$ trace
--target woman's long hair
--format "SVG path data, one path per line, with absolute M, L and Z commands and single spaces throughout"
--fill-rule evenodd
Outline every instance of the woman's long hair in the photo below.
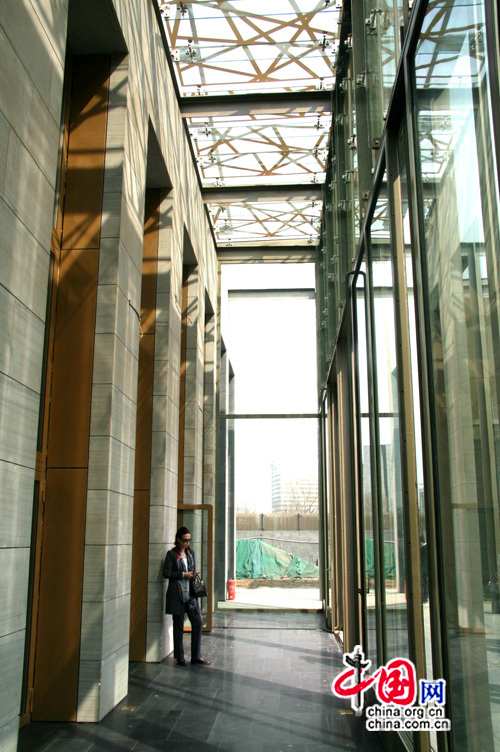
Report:
M 182 526 L 184 527 L 179 528 L 175 536 L 175 545 L 177 548 L 178 544 L 178 540 L 183 538 L 186 534 L 191 534 L 190 530 L 186 527 Z

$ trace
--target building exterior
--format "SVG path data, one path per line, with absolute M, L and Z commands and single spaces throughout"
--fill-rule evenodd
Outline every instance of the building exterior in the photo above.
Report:
M 296 475 L 290 472 L 283 472 L 273 463 L 271 467 L 271 478 L 272 512 L 276 513 L 291 512 L 312 513 L 318 510 L 318 481 L 317 476 Z
M 500 124 L 498 4 L 493 0 L 356 0 L 320 5 L 339 20 L 338 29 L 309 44 L 330 72 L 297 88 L 285 82 L 282 92 L 207 98 L 201 84 L 188 105 L 180 98 L 173 65 L 196 65 L 196 47 L 168 48 L 165 3 L 148 0 L 4 0 L 0 7 L 0 509 L 0 750 L 16 752 L 19 724 L 38 721 L 99 722 L 127 693 L 129 660 L 160 661 L 172 651 L 170 617 L 165 617 L 161 561 L 180 523 L 191 527 L 209 590 L 207 621 L 234 570 L 234 374 L 218 328 L 218 264 L 315 260 L 318 321 L 318 414 L 321 454 L 320 505 L 322 590 L 326 624 L 349 650 L 360 644 L 374 665 L 402 656 L 413 660 L 420 678 L 447 680 L 446 711 L 453 724 L 450 732 L 383 735 L 387 749 L 492 752 L 500 748 L 499 680 L 500 456 L 499 448 L 500 298 L 499 178 Z M 197 172 L 195 149 L 214 132 L 210 123 L 185 126 L 190 117 L 273 117 L 284 108 L 289 116 L 314 118 L 315 149 L 294 151 L 280 138 L 281 157 L 304 172 L 302 182 L 266 186 L 269 169 L 229 192 L 218 178 L 209 190 L 200 178 L 217 160 L 209 147 Z M 219 236 L 217 207 L 260 200 L 262 190 L 270 201 L 305 199 L 315 218 L 296 208 L 268 212 L 276 234 L 235 244 L 227 235 L 248 222 L 225 210 Z M 300 217 L 301 241 L 282 229 L 285 214 L 288 228 Z M 387 577 L 386 556 L 390 548 L 395 575 Z M 335 72 L 325 57 L 335 50 Z M 173 8 L 182 21 L 186 5 Z M 331 131 L 321 123 L 331 113 Z

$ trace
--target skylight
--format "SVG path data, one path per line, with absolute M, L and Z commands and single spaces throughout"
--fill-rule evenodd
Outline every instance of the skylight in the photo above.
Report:
M 203 188 L 234 188 L 244 186 L 265 189 L 274 186 L 324 184 L 331 123 L 331 105 L 315 110 L 315 106 L 293 108 L 280 113 L 272 110 L 273 99 L 268 99 L 269 105 L 249 114 L 235 107 L 231 114 L 214 114 L 209 103 L 228 101 L 228 94 L 253 96 L 289 93 L 291 101 L 305 92 L 325 92 L 326 102 L 334 84 L 341 2 L 337 0 L 177 0 L 159 3 L 168 39 L 181 99 L 209 97 L 205 114 L 185 114 Z M 248 243 L 317 243 L 323 202 L 314 201 L 314 210 L 285 201 L 269 201 L 264 211 L 249 201 L 209 207 L 217 242 L 225 245 Z

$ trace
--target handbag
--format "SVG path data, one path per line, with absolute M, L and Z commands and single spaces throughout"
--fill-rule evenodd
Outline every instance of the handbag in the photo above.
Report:
M 207 588 L 204 582 L 198 576 L 191 580 L 190 581 L 190 588 L 192 596 L 198 598 L 207 596 Z

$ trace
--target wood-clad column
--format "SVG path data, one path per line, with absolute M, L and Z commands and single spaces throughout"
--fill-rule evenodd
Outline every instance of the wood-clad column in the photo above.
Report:
M 142 276 L 141 307 L 141 335 L 139 357 L 135 466 L 131 601 L 130 642 L 130 660 L 141 661 L 146 659 L 149 535 L 150 517 L 152 429 L 153 413 L 154 362 L 156 325 L 156 308 L 160 190 L 148 190 L 146 194 Z
M 33 704 L 33 720 L 76 721 L 80 643 L 90 416 L 96 304 L 110 62 L 108 56 L 74 58 L 69 145 L 54 347 L 45 498 Z

